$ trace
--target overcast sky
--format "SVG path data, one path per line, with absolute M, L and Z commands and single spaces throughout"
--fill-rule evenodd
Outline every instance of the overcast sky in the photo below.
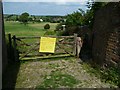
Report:
M 87 8 L 86 4 L 87 2 L 87 0 L 33 0 L 35 1 L 31 0 L 3 0 L 3 10 L 4 14 L 20 14 L 24 12 L 27 12 L 32 15 L 63 15 L 61 16 L 66 15 L 72 13 L 75 11 L 76 11 L 80 8 L 84 10 L 85 12 Z

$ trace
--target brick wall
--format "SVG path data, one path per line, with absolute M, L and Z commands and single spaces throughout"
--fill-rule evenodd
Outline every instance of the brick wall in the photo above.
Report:
M 120 34 L 120 28 L 115 29 L 112 33 L 108 34 L 110 35 L 108 40 L 107 43 L 106 53 L 106 57 L 105 60 L 110 64 L 115 64 L 115 65 L 120 62 L 120 40 L 119 42 Z
M 106 5 L 106 6 L 102 8 L 96 13 L 93 29 L 93 45 L 92 50 L 93 60 L 98 63 L 101 64 L 106 63 L 111 64 L 111 62 L 115 64 L 115 62 L 119 62 L 120 60 L 120 38 L 119 40 L 120 36 L 120 1 L 119 3 L 117 2 L 118 3 L 113 2 L 115 3 L 110 3 Z

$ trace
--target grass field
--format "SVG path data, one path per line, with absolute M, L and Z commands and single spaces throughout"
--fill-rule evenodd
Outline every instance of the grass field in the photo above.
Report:
M 14 22 L 10 21 L 12 22 L 5 22 L 5 32 L 6 34 L 11 33 L 12 35 L 21 36 L 43 36 L 46 31 L 44 28 L 44 25 L 47 24 L 47 22 L 45 23 L 29 23 L 29 24 L 25 26 L 26 25 L 21 24 L 18 22 Z M 50 30 L 55 30 L 56 26 L 58 23 L 51 23 L 48 22 L 48 24 L 50 24 Z

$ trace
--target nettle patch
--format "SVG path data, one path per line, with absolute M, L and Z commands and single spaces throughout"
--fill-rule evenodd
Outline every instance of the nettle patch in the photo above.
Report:
M 64 74 L 60 72 L 52 72 L 51 74 L 44 77 L 44 80 L 42 84 L 36 87 L 36 89 L 45 88 L 54 88 L 67 87 L 75 87 L 73 86 L 77 84 L 80 82 L 73 77 L 73 76 L 66 74 Z

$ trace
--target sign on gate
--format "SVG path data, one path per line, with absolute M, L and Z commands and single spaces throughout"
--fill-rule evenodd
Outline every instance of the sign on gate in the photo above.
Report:
M 56 38 L 45 37 L 41 37 L 40 41 L 40 45 L 39 52 L 45 52 L 54 53 L 55 50 Z

